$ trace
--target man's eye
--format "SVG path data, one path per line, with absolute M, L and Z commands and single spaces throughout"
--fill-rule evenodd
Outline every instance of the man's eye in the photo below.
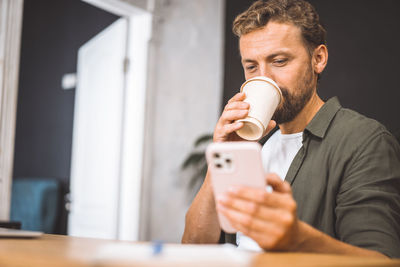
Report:
M 273 61 L 273 64 L 277 66 L 282 66 L 286 64 L 288 60 L 286 59 L 277 59 Z
M 253 65 L 248 65 L 250 66 L 246 66 L 246 70 L 251 71 L 255 69 L 256 67 Z

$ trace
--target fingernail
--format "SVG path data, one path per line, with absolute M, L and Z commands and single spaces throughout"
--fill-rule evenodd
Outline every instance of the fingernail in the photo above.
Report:
M 232 186 L 228 188 L 228 190 L 230 193 L 237 194 L 239 189 L 238 186 Z
M 217 197 L 217 202 L 220 203 L 226 203 L 227 201 L 227 197 L 225 195 L 221 195 Z

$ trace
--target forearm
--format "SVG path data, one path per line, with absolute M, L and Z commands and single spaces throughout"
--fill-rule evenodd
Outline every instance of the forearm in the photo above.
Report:
M 300 221 L 299 224 L 299 231 L 298 236 L 300 237 L 298 241 L 298 245 L 292 249 L 295 251 L 300 252 L 327 253 L 332 254 L 339 254 L 356 256 L 375 257 L 382 257 L 386 258 L 386 256 L 376 251 L 361 248 L 345 243 L 333 238 L 326 234 L 321 232 L 316 229 L 305 223 Z
M 217 216 L 213 194 L 209 175 L 207 175 L 204 182 L 199 192 L 195 198 L 186 215 L 185 226 L 184 233 L 182 239 L 182 243 L 217 243 L 219 240 L 221 232 Z

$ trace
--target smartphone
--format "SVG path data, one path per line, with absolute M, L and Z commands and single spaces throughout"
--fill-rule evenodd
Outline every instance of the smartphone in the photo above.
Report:
M 225 142 L 221 143 L 213 143 L 208 146 L 206 150 L 206 157 L 213 187 L 213 191 L 215 199 L 220 195 L 227 191 L 232 185 L 241 185 L 265 189 L 266 185 L 265 176 L 261 156 L 261 145 L 255 142 Z M 218 218 L 222 229 L 227 233 L 236 233 L 237 231 L 222 214 L 218 213 Z

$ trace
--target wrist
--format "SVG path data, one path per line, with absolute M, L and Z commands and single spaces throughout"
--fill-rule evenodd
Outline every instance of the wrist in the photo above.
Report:
M 312 231 L 313 230 L 309 225 L 302 221 L 298 220 L 295 227 L 295 232 L 294 236 L 295 236 L 291 246 L 290 247 L 290 251 L 297 252 L 309 252 L 314 250 L 310 249 L 310 244 L 312 244 L 313 243 L 314 235 Z

